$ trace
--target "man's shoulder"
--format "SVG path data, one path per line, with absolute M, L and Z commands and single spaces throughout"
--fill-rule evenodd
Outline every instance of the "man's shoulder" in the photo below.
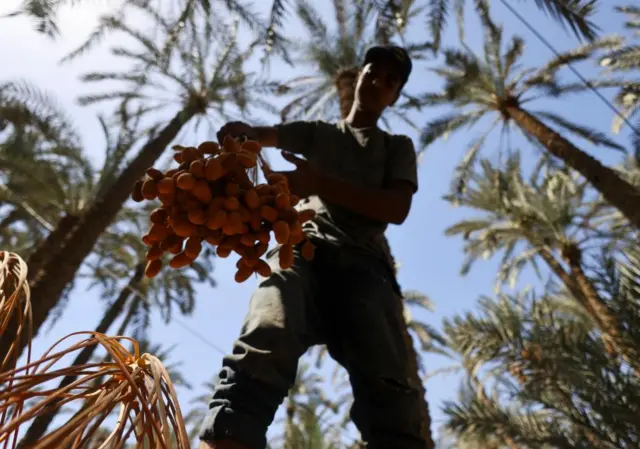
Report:
M 389 142 L 392 147 L 397 147 L 399 146 L 413 149 L 414 145 L 413 140 L 408 136 L 404 134 L 399 134 L 391 133 L 387 131 L 380 129 L 382 135 L 385 140 Z
M 411 137 L 405 134 L 391 132 L 381 129 L 380 130 L 383 134 L 389 138 L 400 141 L 400 140 L 405 141 L 412 141 Z
M 324 120 L 317 119 L 315 120 L 300 120 L 295 123 L 308 125 L 313 127 L 317 131 L 324 132 L 328 132 L 340 129 L 339 122 L 331 122 Z

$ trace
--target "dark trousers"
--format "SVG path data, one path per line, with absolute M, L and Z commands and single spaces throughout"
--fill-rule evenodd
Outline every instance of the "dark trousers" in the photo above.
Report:
M 399 293 L 394 275 L 386 265 L 371 258 L 324 245 L 319 242 L 313 261 L 306 261 L 296 251 L 294 267 L 286 270 L 279 269 L 276 249 L 268 253 L 268 260 L 274 272 L 271 277 L 261 280 L 253 296 L 239 337 L 234 344 L 232 354 L 225 357 L 210 405 L 210 410 L 201 427 L 200 439 L 211 442 L 228 437 L 252 449 L 265 449 L 267 428 L 295 380 L 299 359 L 312 345 L 326 344 L 331 356 L 347 370 L 354 395 L 351 417 L 370 449 L 424 449 L 428 446 L 421 436 L 420 407 L 423 401 L 407 363 L 408 351 L 401 331 L 404 321 L 397 297 Z

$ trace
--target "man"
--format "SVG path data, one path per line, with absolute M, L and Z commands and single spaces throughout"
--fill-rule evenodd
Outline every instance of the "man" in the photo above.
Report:
M 265 435 L 277 409 L 295 380 L 299 359 L 311 345 L 326 344 L 332 357 L 348 370 L 354 395 L 351 417 L 369 446 L 374 449 L 426 449 L 427 443 L 421 436 L 420 406 L 423 400 L 408 368 L 406 344 L 402 334 L 403 318 L 396 295 L 400 294 L 384 234 L 388 224 L 402 224 L 409 213 L 413 195 L 417 190 L 416 158 L 412 141 L 406 136 L 390 135 L 378 128 L 377 123 L 384 110 L 395 103 L 411 72 L 412 63 L 405 49 L 390 46 L 369 48 L 356 85 L 355 101 L 348 117 L 336 124 L 300 121 L 269 127 L 254 127 L 236 122 L 225 125 L 217 134 L 220 141 L 227 135 L 247 135 L 265 146 L 283 148 L 285 159 L 295 165 L 294 171 L 285 171 L 292 191 L 303 199 L 299 207 L 316 209 L 316 217 L 304 228 L 316 246 L 315 257 L 307 262 L 296 249 L 294 266 L 286 270 L 279 269 L 277 247 L 266 253 L 274 275 L 261 280 L 253 296 L 240 336 L 234 344 L 233 354 L 225 357 L 210 407 L 201 429 L 202 449 L 264 449 L 266 442 Z

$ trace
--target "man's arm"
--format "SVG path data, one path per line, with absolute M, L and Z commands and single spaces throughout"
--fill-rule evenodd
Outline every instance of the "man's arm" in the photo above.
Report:
M 394 136 L 391 141 L 392 148 L 388 149 L 390 151 L 385 169 L 385 181 L 381 188 L 370 188 L 357 186 L 335 178 L 319 175 L 317 188 L 319 196 L 369 218 L 398 225 L 403 223 L 408 216 L 412 203 L 412 198 L 418 188 L 417 171 L 415 150 L 411 139 L 405 136 Z
M 402 224 L 408 215 L 416 187 L 410 179 L 393 178 L 385 183 L 384 187 L 380 188 L 363 187 L 313 169 L 306 160 L 297 157 L 290 153 L 283 152 L 284 159 L 296 165 L 296 170 L 279 172 L 287 177 L 292 191 L 302 197 L 316 195 L 327 201 L 343 206 L 347 209 L 366 217 L 386 223 Z
M 278 133 L 276 127 L 272 126 L 267 127 L 252 127 L 255 137 L 262 147 L 278 147 Z
M 316 122 L 294 121 L 272 126 L 252 126 L 242 122 L 230 122 L 224 125 L 218 132 L 218 141 L 222 143 L 226 135 L 236 136 L 243 135 L 247 135 L 250 139 L 254 139 L 258 141 L 262 147 L 275 147 L 299 154 L 309 155 L 309 152 L 313 145 L 313 140 L 314 134 L 317 124 Z
M 338 205 L 369 218 L 383 222 L 399 225 L 405 221 L 410 211 L 414 189 L 412 184 L 406 181 L 393 181 L 385 188 L 371 188 L 359 186 L 327 175 L 319 174 L 315 188 L 318 196 L 327 201 Z

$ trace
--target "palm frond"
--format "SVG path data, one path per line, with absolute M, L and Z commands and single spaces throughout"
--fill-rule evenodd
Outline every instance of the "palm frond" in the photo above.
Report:
M 582 93 L 588 90 L 610 88 L 632 88 L 635 83 L 619 79 L 606 79 L 602 80 L 598 79 L 586 80 L 586 82 L 571 83 L 561 84 L 553 82 L 547 85 L 543 84 L 539 86 L 549 94 L 555 98 L 560 98 L 563 96 L 576 93 Z
M 121 11 L 116 15 L 112 14 L 106 14 L 99 17 L 97 26 L 83 43 L 63 57 L 60 61 L 62 63 L 70 62 L 87 53 L 106 38 L 109 33 L 118 30 L 122 24 L 124 13 L 125 12 Z
M 389 44 L 393 36 L 398 32 L 402 33 L 409 19 L 410 9 L 412 5 L 413 1 L 393 0 L 380 0 L 371 2 L 372 6 L 376 9 L 375 36 L 377 41 L 385 44 Z
M 35 21 L 37 31 L 53 38 L 59 34 L 59 30 L 56 19 L 57 6 L 61 2 L 54 0 L 23 0 L 19 8 L 14 12 L 6 14 L 4 17 L 13 17 L 23 15 L 28 16 Z
M 576 36 L 585 38 L 590 41 L 596 39 L 598 34 L 599 28 L 590 18 L 596 13 L 597 0 L 533 0 L 537 7 L 548 13 L 554 19 L 564 25 L 567 24 Z
M 153 99 L 150 97 L 142 93 L 133 91 L 116 91 L 102 94 L 83 95 L 78 97 L 77 101 L 79 105 L 85 106 L 94 104 L 99 103 L 105 101 L 114 101 L 112 100 L 125 101 L 135 99 Z
M 625 71 L 630 71 L 640 69 L 640 45 L 630 45 L 609 53 L 606 55 L 600 58 L 600 65 L 608 70 Z
M 489 135 L 501 119 L 497 118 L 484 134 L 478 138 L 473 140 L 469 146 L 466 153 L 463 157 L 460 163 L 456 165 L 454 177 L 453 176 L 451 183 L 451 189 L 454 195 L 461 195 L 465 189 L 469 178 L 474 167 L 479 153 Z
M 438 51 L 440 48 L 442 37 L 447 21 L 449 0 L 429 0 L 428 22 L 428 26 L 433 38 L 433 43 L 434 51 Z
M 504 78 L 508 79 L 516 62 L 520 59 L 524 52 L 525 45 L 525 41 L 515 35 L 510 41 L 505 53 L 504 58 Z
M 328 35 L 328 31 L 327 26 L 322 19 L 321 16 L 310 3 L 305 0 L 297 0 L 297 14 L 306 30 L 308 30 L 313 41 L 317 43 L 327 43 Z
M 277 54 L 281 55 L 284 61 L 292 66 L 292 62 L 288 49 L 291 43 L 282 33 L 282 29 L 284 25 L 284 19 L 287 12 L 288 0 L 273 0 L 269 16 L 269 20 L 264 35 L 259 36 L 255 43 L 265 43 L 265 50 L 262 59 L 263 67 L 269 62 L 269 55 L 273 54 Z
M 432 311 L 434 310 L 434 304 L 432 300 L 427 296 L 423 293 L 418 291 L 413 290 L 403 291 L 403 302 L 408 305 L 414 305 L 427 310 Z
M 634 154 L 636 161 L 640 162 L 640 133 L 636 133 L 632 134 L 632 146 L 634 150 Z M 636 124 L 636 129 L 640 129 L 640 120 L 638 120 Z
M 544 83 L 554 79 L 558 70 L 569 64 L 586 60 L 591 59 L 598 50 L 609 50 L 619 48 L 623 42 L 623 38 L 616 36 L 607 36 L 605 37 L 560 54 L 552 59 L 532 75 L 528 77 L 523 83 L 527 86 L 532 86 Z
M 458 130 L 466 125 L 471 125 L 479 120 L 486 112 L 482 110 L 476 110 L 465 113 L 453 113 L 447 116 L 433 120 L 427 123 L 422 132 L 420 137 L 423 150 L 439 138 L 445 138 L 450 134 Z
M 0 123 L 6 121 L 20 127 L 25 126 L 33 126 L 42 134 L 45 139 L 53 141 L 61 145 L 77 146 L 80 139 L 71 119 L 52 96 L 26 80 L 0 82 L 0 119 Z

